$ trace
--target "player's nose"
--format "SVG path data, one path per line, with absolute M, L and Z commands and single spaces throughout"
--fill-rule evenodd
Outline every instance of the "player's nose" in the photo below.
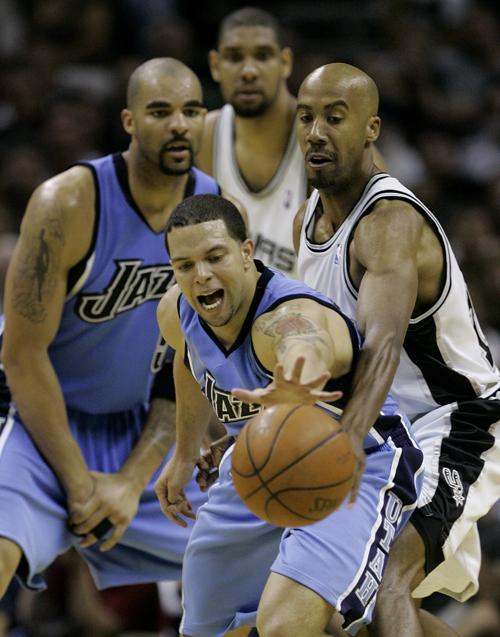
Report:
M 202 282 L 206 282 L 211 276 L 211 271 L 208 265 L 205 261 L 201 261 L 195 264 L 195 279 L 198 283 Z
M 186 117 L 182 111 L 174 111 L 169 119 L 168 126 L 169 124 L 169 129 L 173 132 L 181 135 L 187 132 L 188 128 L 188 122 Z
M 312 123 L 307 134 L 307 141 L 309 141 L 316 144 L 321 143 L 325 143 L 327 139 L 326 132 L 326 128 L 320 118 L 315 118 Z
M 244 80 L 249 81 L 254 80 L 258 75 L 258 70 L 256 62 L 252 56 L 246 56 L 243 61 L 241 69 L 241 76 Z

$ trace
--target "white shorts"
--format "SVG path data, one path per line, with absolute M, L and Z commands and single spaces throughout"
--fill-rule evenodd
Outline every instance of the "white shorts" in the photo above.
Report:
M 490 510 L 500 496 L 500 399 L 493 397 L 460 402 L 441 407 L 412 422 L 414 433 L 424 453 L 425 474 L 423 487 L 416 510 L 411 521 L 422 537 L 426 546 L 426 577 L 413 592 L 413 597 L 422 598 L 438 591 L 463 602 L 477 592 L 481 550 L 476 522 Z

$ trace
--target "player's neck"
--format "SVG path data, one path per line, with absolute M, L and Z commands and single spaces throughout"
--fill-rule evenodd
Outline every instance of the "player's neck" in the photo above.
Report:
M 268 149 L 274 148 L 285 149 L 288 143 L 290 132 L 294 122 L 296 103 L 295 98 L 284 88 L 279 93 L 275 101 L 265 112 L 258 116 L 246 118 L 235 115 L 235 135 L 237 142 L 242 143 L 247 147 L 262 146 Z
M 368 182 L 375 173 L 380 171 L 372 163 L 369 167 L 364 167 L 357 178 L 353 179 L 345 188 L 334 190 L 325 189 L 320 191 L 321 204 L 323 212 L 332 224 L 333 231 L 336 231 L 347 217 L 361 197 Z
M 127 167 L 130 192 L 136 204 L 143 215 L 154 230 L 159 231 L 163 229 L 173 208 L 183 200 L 189 174 L 175 175 L 165 175 L 159 170 L 138 160 L 132 152 L 128 151 L 123 154 Z

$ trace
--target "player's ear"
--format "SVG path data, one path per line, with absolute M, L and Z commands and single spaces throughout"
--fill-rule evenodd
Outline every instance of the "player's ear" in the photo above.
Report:
M 293 53 L 290 47 L 285 47 L 281 50 L 280 55 L 282 70 L 282 75 L 283 79 L 288 79 L 291 74 L 293 66 Z
M 367 142 L 374 143 L 378 138 L 380 133 L 380 129 L 381 123 L 380 117 L 376 116 L 371 116 L 368 121 L 366 135 L 367 133 Z
M 125 131 L 130 135 L 132 135 L 134 131 L 134 126 L 132 112 L 128 109 L 123 109 L 121 112 L 121 117 L 122 125 Z
M 217 50 L 213 49 L 209 51 L 208 57 L 208 61 L 211 74 L 212 78 L 215 82 L 220 82 L 219 63 L 219 54 Z
M 252 239 L 248 238 L 243 242 L 241 247 L 243 258 L 244 265 L 244 269 L 247 270 L 252 265 L 254 256 L 254 245 Z

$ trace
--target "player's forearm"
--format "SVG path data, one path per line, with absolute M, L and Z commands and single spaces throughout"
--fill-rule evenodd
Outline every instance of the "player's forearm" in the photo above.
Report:
M 59 479 L 66 491 L 76 497 L 81 493 L 84 498 L 92 487 L 92 479 L 80 449 L 70 431 L 64 400 L 58 380 L 47 354 L 34 352 L 30 350 L 29 354 L 18 353 L 15 360 L 8 358 L 4 360 L 5 371 L 15 404 L 25 425 L 36 445 Z
M 304 360 L 304 364 L 301 376 L 301 381 L 306 383 L 315 378 L 319 375 L 330 370 L 333 363 L 332 349 L 325 335 L 325 340 L 318 338 L 309 341 L 291 339 L 283 342 L 281 349 L 277 354 L 277 359 L 283 366 L 285 375 L 289 376 L 298 358 L 303 356 Z
M 388 336 L 384 339 L 380 337 L 375 344 L 365 341 L 359 357 L 353 380 L 350 397 L 342 415 L 342 424 L 345 429 L 354 432 L 361 438 L 366 435 L 377 419 L 388 394 L 399 363 L 400 355 L 400 344 L 398 340 Z
M 167 399 L 161 398 L 155 398 L 151 403 L 143 431 L 132 452 L 121 469 L 120 474 L 134 482 L 141 493 L 145 488 L 154 473 L 158 468 L 175 441 L 175 403 Z

